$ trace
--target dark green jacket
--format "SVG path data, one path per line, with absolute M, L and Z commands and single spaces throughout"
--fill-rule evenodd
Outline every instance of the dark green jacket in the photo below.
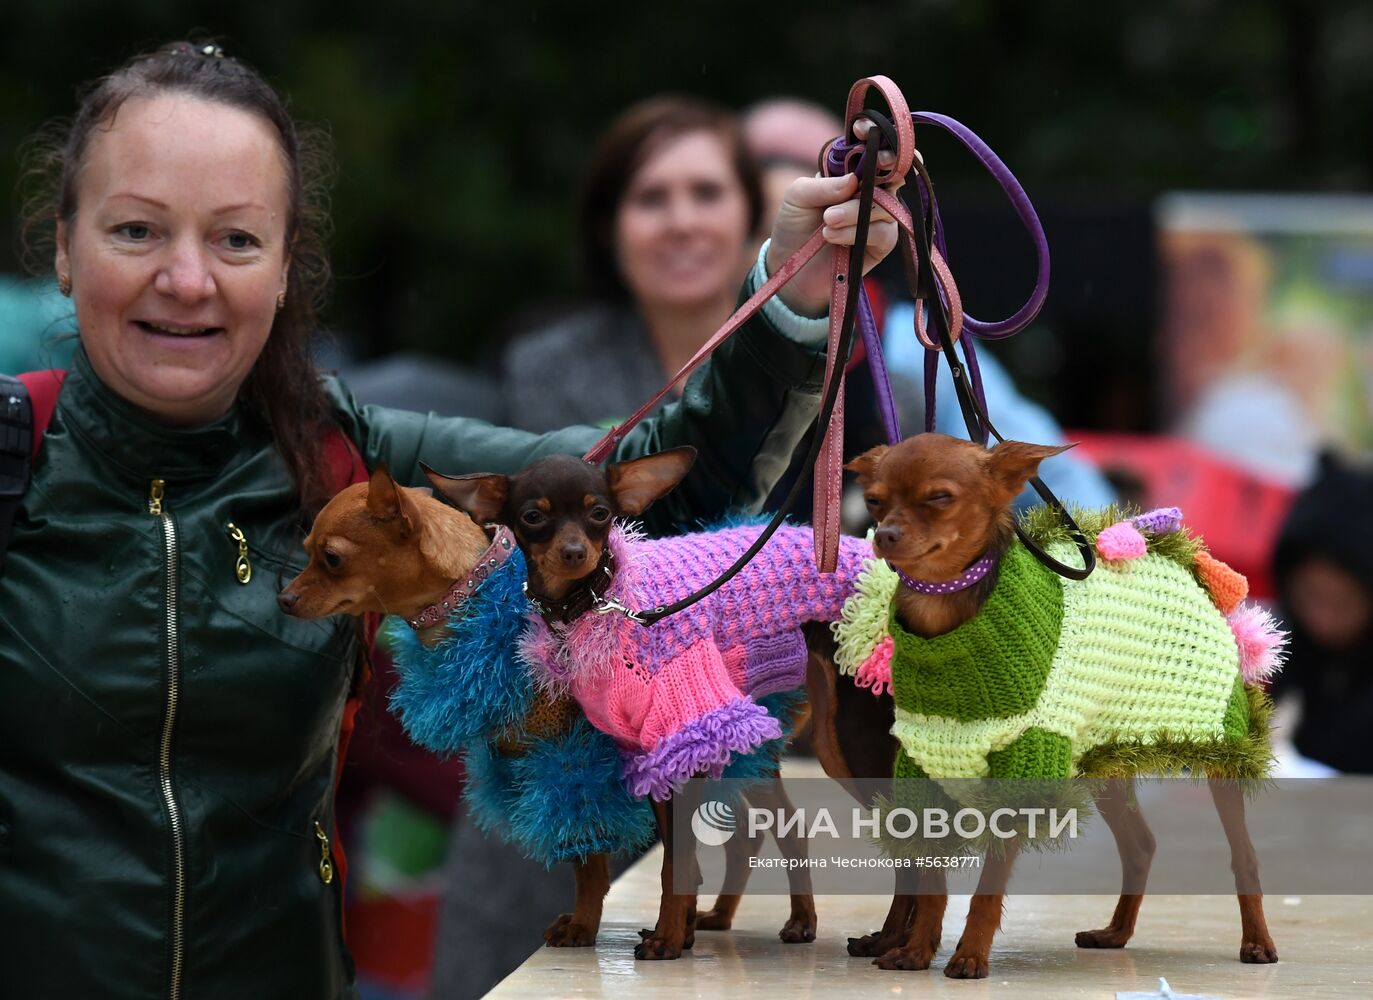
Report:
M 301 1000 L 352 995 L 353 971 L 341 938 L 339 881 L 323 882 L 317 829 L 332 831 L 333 783 L 341 712 L 351 680 L 351 631 L 345 619 L 303 622 L 278 613 L 275 593 L 303 564 L 296 506 L 282 463 L 263 430 L 235 412 L 212 426 L 182 431 L 155 424 L 104 388 L 79 353 L 61 395 L 19 513 L 0 585 L 0 995 L 9 1000 L 166 997 Z M 756 319 L 692 379 L 681 402 L 628 436 L 617 458 L 681 444 L 695 444 L 701 455 L 686 483 L 656 512 L 660 522 L 716 515 L 731 506 L 760 504 L 815 412 L 818 359 Z M 539 437 L 478 422 L 357 406 L 341 385 L 330 383 L 339 422 L 371 466 L 385 460 L 400 481 L 419 482 L 419 460 L 447 472 L 514 471 L 543 453 L 584 451 L 600 433 L 585 427 Z M 237 582 L 229 521 L 246 534 L 253 572 L 247 585 Z M 150 483 L 164 479 L 161 516 L 150 512 Z

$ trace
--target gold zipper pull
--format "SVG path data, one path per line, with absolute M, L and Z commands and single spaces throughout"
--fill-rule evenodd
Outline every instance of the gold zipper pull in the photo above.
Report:
M 235 566 L 236 577 L 239 584 L 246 584 L 251 580 L 252 570 L 248 557 L 248 547 L 245 534 L 230 520 L 225 526 L 232 540 L 238 544 L 238 556 Z
M 149 513 L 153 515 L 159 515 L 163 513 L 163 504 L 165 485 L 165 481 L 161 479 L 152 479 L 150 486 L 148 509 Z
M 318 867 L 319 875 L 323 884 L 328 885 L 333 881 L 333 865 L 330 853 L 330 843 L 329 838 L 318 821 L 314 821 L 315 835 L 320 844 L 321 856 Z

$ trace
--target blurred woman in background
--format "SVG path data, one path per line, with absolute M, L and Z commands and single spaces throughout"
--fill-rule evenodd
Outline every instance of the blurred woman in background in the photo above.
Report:
M 763 210 L 757 169 L 745 150 L 736 118 L 725 109 L 690 97 L 655 97 L 632 106 L 610 124 L 595 147 L 585 173 L 577 204 L 578 246 L 586 284 L 597 304 L 515 340 L 504 354 L 502 369 L 509 423 L 533 431 L 574 423 L 608 423 L 629 415 L 664 384 L 733 311 L 742 278 L 753 262 L 754 238 Z

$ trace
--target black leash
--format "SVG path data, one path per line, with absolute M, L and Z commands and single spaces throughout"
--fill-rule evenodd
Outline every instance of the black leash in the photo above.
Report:
M 923 296 L 929 316 L 929 325 L 934 327 L 951 374 L 960 407 L 970 439 L 985 444 L 989 435 L 1001 442 L 1005 440 L 993 424 L 973 389 L 965 364 L 958 359 L 951 337 L 947 308 L 934 275 L 932 249 L 934 242 L 935 203 L 933 183 L 921 158 L 917 156 L 913 161 L 904 189 L 915 192 L 913 197 L 904 198 L 898 193 L 912 213 L 913 229 L 918 245 L 917 259 L 912 261 L 908 250 L 903 255 L 908 281 L 917 300 Z M 1029 484 L 1061 520 L 1083 559 L 1083 567 L 1070 566 L 1052 557 L 1016 523 L 1015 530 L 1022 543 L 1045 566 L 1065 578 L 1083 580 L 1091 574 L 1097 564 L 1093 548 L 1071 514 L 1038 475 L 1029 480 Z M 870 110 L 864 112 L 894 149 L 897 141 L 895 128 L 889 118 Z M 921 185 L 929 200 L 930 212 L 926 214 Z

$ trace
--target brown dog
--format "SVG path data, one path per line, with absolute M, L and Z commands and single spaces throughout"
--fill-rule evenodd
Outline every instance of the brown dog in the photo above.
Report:
M 956 592 L 917 592 L 910 581 L 956 581 L 987 553 L 1000 565 L 1015 541 L 1012 503 L 1043 460 L 1066 449 L 1005 441 L 989 451 L 972 442 L 932 433 L 910 438 L 895 446 L 875 448 L 849 464 L 864 489 L 866 502 L 877 524 L 874 551 L 905 577 L 893 601 L 898 620 L 908 634 L 928 640 L 952 631 L 979 614 L 998 583 L 998 571 Z M 1131 806 L 1132 786 L 1129 782 L 1111 782 L 1097 800 L 1098 809 L 1116 838 L 1122 861 L 1124 889 L 1108 927 L 1077 934 L 1078 947 L 1122 947 L 1133 933 L 1155 842 L 1140 812 Z M 1241 961 L 1262 963 L 1275 962 L 1278 957 L 1264 920 L 1254 851 L 1245 828 L 1242 795 L 1233 783 L 1213 781 L 1210 786 L 1231 850 L 1242 921 Z M 1015 840 L 1002 859 L 987 859 L 959 946 L 944 971 L 953 978 L 985 978 L 991 942 L 1001 918 L 1003 896 L 1015 855 Z M 877 960 L 882 968 L 927 969 L 939 944 L 947 895 L 942 869 L 922 871 L 921 898 L 906 926 L 905 940 Z M 1198 588 L 1198 601 L 1211 600 Z

